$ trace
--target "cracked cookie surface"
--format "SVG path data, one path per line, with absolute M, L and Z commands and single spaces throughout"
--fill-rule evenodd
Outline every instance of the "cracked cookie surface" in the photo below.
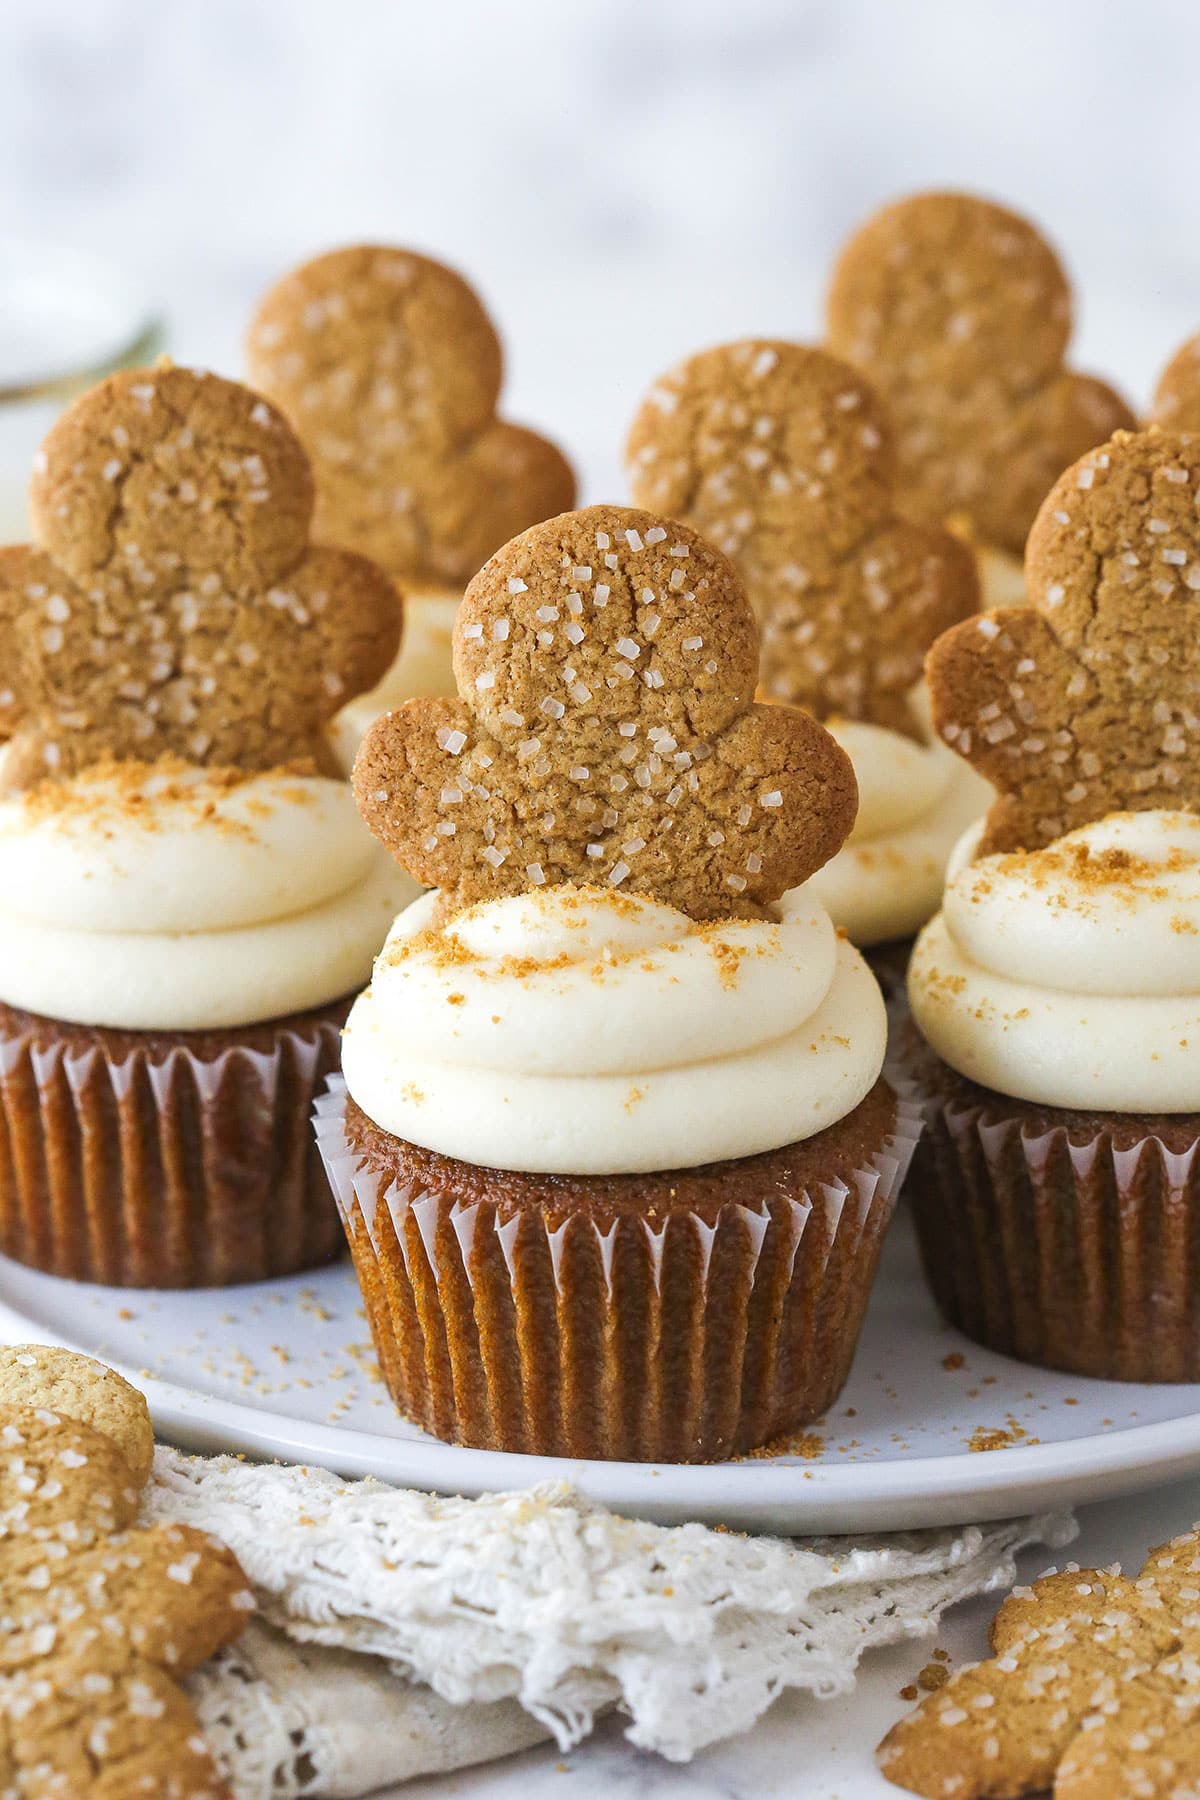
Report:
M 893 433 L 885 408 L 858 371 L 825 352 L 779 341 L 746 340 L 700 353 L 658 379 L 644 402 L 629 433 L 627 457 L 635 500 L 686 521 L 725 551 L 739 568 L 762 628 L 761 684 L 767 696 L 802 706 L 817 716 L 863 719 L 916 738 L 920 732 L 907 696 L 921 677 L 926 651 L 940 632 L 977 609 L 979 588 L 968 548 L 938 526 L 905 522 L 896 513 Z
M 257 770 L 291 762 L 333 766 L 323 726 L 346 700 L 375 684 L 400 644 L 400 602 L 385 575 L 362 557 L 309 544 L 312 481 L 303 449 L 279 411 L 250 390 L 212 375 L 170 366 L 115 375 L 83 395 L 53 427 L 35 461 L 31 495 L 34 543 L 0 550 L 0 656 L 4 669 L 0 725 L 12 738 L 3 777 L 10 788 L 73 772 L 109 757 L 150 761 L 168 753 L 195 763 Z

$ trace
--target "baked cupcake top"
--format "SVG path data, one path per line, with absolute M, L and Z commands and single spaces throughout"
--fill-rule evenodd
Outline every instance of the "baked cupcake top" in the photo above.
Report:
M 985 615 L 940 639 L 928 659 L 934 715 L 944 736 L 993 781 L 1000 795 L 986 819 L 959 846 L 940 913 L 918 940 L 909 980 L 914 1017 L 935 1050 L 961 1074 L 1015 1097 L 1062 1107 L 1161 1113 L 1200 1111 L 1200 824 L 1195 607 L 1200 578 L 1200 440 L 1153 432 L 1118 435 L 1068 470 L 1046 500 L 1030 538 L 1027 568 L 1033 606 Z
M 396 246 L 360 245 L 326 253 L 288 273 L 264 296 L 249 327 L 247 346 L 250 379 L 288 413 L 312 460 L 316 483 L 316 527 L 322 539 L 360 549 L 408 587 L 458 588 L 493 551 L 526 526 L 574 504 L 574 474 L 560 451 L 545 438 L 497 417 L 503 358 L 496 330 L 477 294 L 459 274 L 437 262 Z
M 638 500 L 684 518 L 722 547 L 738 566 L 762 626 L 761 684 L 767 697 L 803 706 L 821 719 L 853 759 L 861 806 L 850 845 L 817 879 L 823 901 L 856 943 L 876 943 L 908 935 L 932 913 L 940 896 L 946 856 L 963 827 L 986 805 L 987 790 L 931 736 L 920 682 L 926 651 L 941 631 L 977 610 L 978 589 L 972 553 L 941 526 L 903 521 L 897 510 L 893 433 L 887 410 L 860 373 L 823 351 L 775 341 L 747 340 L 696 355 L 658 379 L 635 418 L 627 449 L 631 485 Z
M 399 602 L 387 577 L 362 557 L 309 545 L 312 484 L 304 453 L 281 413 L 250 391 L 211 375 L 168 366 L 115 376 L 83 396 L 52 429 L 36 461 L 31 497 L 36 543 L 0 550 L 0 629 L 6 685 L 0 703 L 7 732 L 0 784 L 0 998 L 57 1020 L 133 1029 L 195 1029 L 244 1024 L 321 1004 L 357 986 L 406 886 L 361 830 L 347 784 L 322 772 L 332 765 L 323 725 L 346 697 L 375 682 L 399 643 Z
M 587 1175 L 689 1166 L 775 1148 L 828 1127 L 854 1108 L 878 1079 L 887 1035 L 882 1000 L 872 976 L 803 883 L 841 844 L 854 819 L 855 783 L 848 757 L 808 714 L 753 702 L 757 641 L 753 614 L 731 563 L 687 526 L 635 509 L 595 507 L 536 525 L 492 558 L 467 589 L 455 629 L 460 701 L 412 700 L 371 727 L 355 765 L 354 786 L 368 824 L 416 877 L 438 887 L 399 917 L 346 1027 L 342 1064 L 352 1097 L 380 1128 L 441 1153 L 494 1167 Z
M 864 370 L 889 404 L 897 424 L 901 508 L 914 519 L 957 522 L 975 540 L 1020 554 L 1038 506 L 1062 468 L 1135 418 L 1109 385 L 1064 366 L 1073 321 L 1069 281 L 1054 250 L 1030 220 L 969 193 L 921 193 L 889 204 L 867 221 L 844 245 L 833 271 L 826 308 L 829 348 Z

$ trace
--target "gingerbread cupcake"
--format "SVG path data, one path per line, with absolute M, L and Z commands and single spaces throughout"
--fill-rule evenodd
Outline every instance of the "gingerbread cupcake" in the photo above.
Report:
M 950 1322 L 996 1350 L 1086 1375 L 1149 1381 L 1200 1380 L 1200 756 L 1195 698 L 1200 672 L 1195 612 L 1200 581 L 1200 439 L 1154 432 L 1118 435 L 1065 472 L 1048 497 L 1030 536 L 1027 570 L 1031 607 L 991 613 L 954 629 L 935 645 L 928 663 L 935 721 L 944 738 L 993 782 L 1000 796 L 983 825 L 959 846 L 941 911 L 918 940 L 908 981 L 912 1012 L 923 1039 L 916 1067 L 927 1096 L 929 1125 L 911 1184 L 924 1258 L 937 1299 Z
M 979 597 L 971 555 L 958 539 L 939 527 L 902 521 L 896 512 L 894 443 L 887 413 L 860 373 L 821 350 L 751 339 L 698 354 L 658 380 L 634 420 L 627 449 L 631 485 L 638 501 L 686 520 L 735 560 L 762 630 L 760 688 L 764 698 L 802 707 L 821 720 L 853 760 L 859 792 L 859 813 L 845 847 L 813 877 L 813 890 L 854 944 L 876 950 L 882 970 L 902 969 L 913 933 L 937 910 L 949 851 L 967 824 L 984 812 L 992 792 L 932 735 L 922 681 L 924 653 L 942 630 L 975 611 Z
M 222 379 L 168 366 L 117 375 L 86 394 L 55 425 L 37 458 L 30 496 L 36 543 L 0 550 L 0 724 L 7 735 L 0 784 L 0 1252 L 58 1274 L 107 1283 L 170 1286 L 263 1279 L 330 1258 L 340 1245 L 336 1211 L 306 1130 L 312 1097 L 337 1062 L 339 1028 L 400 899 L 413 891 L 362 830 L 347 783 L 332 769 L 325 722 L 348 697 L 371 685 L 395 653 L 401 621 L 393 584 L 364 558 L 309 545 L 312 487 L 305 453 L 280 413 L 252 392 Z
M 1130 409 L 1108 384 L 1064 366 L 1072 328 L 1072 295 L 1068 277 L 1053 248 L 1030 221 L 981 197 L 958 193 L 922 193 L 889 204 L 867 221 L 844 246 L 834 269 L 827 304 L 828 347 L 863 370 L 889 405 L 897 426 L 901 508 L 915 520 L 949 524 L 971 543 L 978 557 L 986 606 L 1023 603 L 1022 559 L 1027 533 L 1044 496 L 1064 468 L 1119 429 L 1136 423 Z
M 384 1375 L 399 1408 L 442 1438 L 512 1451 L 610 1458 L 704 1460 L 742 1451 L 821 1413 L 840 1389 L 850 1364 L 885 1227 L 912 1147 L 915 1113 L 881 1075 L 887 1022 L 873 976 L 804 884 L 838 848 L 853 820 L 856 787 L 848 757 L 809 715 L 753 702 L 759 648 L 753 615 L 731 563 L 689 528 L 642 511 L 599 506 L 533 527 L 496 554 L 468 586 L 454 632 L 460 700 L 415 700 L 372 726 L 356 761 L 354 784 L 367 824 L 431 892 L 398 919 L 346 1027 L 341 1086 L 319 1105 L 319 1137 L 345 1221 Z
M 501 342 L 481 300 L 461 276 L 438 262 L 397 247 L 362 245 L 325 254 L 288 273 L 261 301 L 247 335 L 249 379 L 287 413 L 311 457 L 316 485 L 315 532 L 320 539 L 359 551 L 388 571 L 405 593 L 406 625 L 401 654 L 380 683 L 343 709 L 334 728 L 347 769 L 370 720 L 412 695 L 453 695 L 450 631 L 465 582 L 492 552 L 525 527 L 573 505 L 574 474 L 559 450 L 542 436 L 496 417 L 502 374 Z

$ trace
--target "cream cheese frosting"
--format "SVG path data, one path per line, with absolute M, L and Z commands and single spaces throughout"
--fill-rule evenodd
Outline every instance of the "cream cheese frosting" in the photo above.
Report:
M 825 726 L 852 759 L 859 790 L 859 810 L 852 833 L 839 853 L 810 879 L 812 890 L 853 943 L 867 947 L 911 936 L 935 911 L 941 899 L 948 858 L 963 830 L 986 811 L 994 796 L 991 787 L 953 751 L 933 737 L 923 688 L 910 700 L 925 740 L 920 742 L 883 727 L 859 721 L 831 720 Z
M 914 951 L 908 982 L 913 1015 L 926 1039 L 944 1060 L 967 1078 L 1019 1099 L 1067 1108 L 1168 1113 L 1200 1111 L 1200 819 L 1188 813 L 1151 810 L 1108 815 L 1033 853 L 999 854 L 971 860 L 980 832 L 976 827 L 956 849 L 941 913 L 925 928 Z
M 339 712 L 333 726 L 334 748 L 343 767 L 349 772 L 362 739 L 373 720 L 411 697 L 453 695 L 457 692 L 452 663 L 452 632 L 461 592 L 441 589 L 412 591 L 405 587 L 403 636 L 400 652 L 380 683 L 366 693 L 358 696 Z
M 0 800 L 0 998 L 13 1006 L 70 1022 L 139 1030 L 191 1030 L 240 1025 L 318 1006 L 359 986 L 398 903 L 419 891 L 365 832 L 345 782 L 278 772 L 244 777 L 173 764 L 98 768 Z
M 670 905 L 609 890 L 561 886 L 481 903 L 435 929 L 436 893 L 423 896 L 398 917 L 376 962 L 370 988 L 356 1001 L 344 1034 L 343 1070 L 351 1096 L 378 1127 L 457 1160 L 504 1169 L 584 1175 L 660 1171 L 759 1153 L 811 1136 L 847 1115 L 876 1083 L 885 1054 L 886 1022 L 880 989 L 857 951 L 840 938 L 808 884 L 784 896 L 772 920 L 697 924 Z

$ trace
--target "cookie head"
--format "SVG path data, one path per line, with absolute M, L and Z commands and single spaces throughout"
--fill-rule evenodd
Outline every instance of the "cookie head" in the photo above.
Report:
M 758 642 L 753 612 L 729 560 L 691 529 L 652 513 L 608 506 L 567 514 L 530 529 L 493 556 L 468 587 L 454 630 L 459 700 L 414 700 L 374 723 L 353 770 L 357 799 L 370 828 L 420 881 L 443 890 L 452 909 L 546 884 L 587 883 L 653 895 L 701 919 L 755 911 L 803 880 L 835 853 L 851 827 L 858 798 L 849 759 L 814 720 L 789 708 L 754 705 Z
M 1200 637 L 1194 623 L 1200 584 L 1200 439 L 1155 431 L 1119 434 L 1066 471 L 1050 492 L 1031 531 L 1026 566 L 1031 606 L 994 612 L 954 628 L 936 643 L 927 663 L 935 726 L 999 791 L 988 817 L 980 852 L 1035 848 L 1116 810 L 1189 809 L 1200 805 L 1200 740 L 1194 707 L 1200 680 Z
M 399 604 L 390 582 L 363 558 L 310 545 L 312 479 L 301 444 L 274 406 L 237 384 L 179 367 L 117 374 L 82 396 L 53 427 L 36 459 L 30 502 L 35 542 L 0 550 L 0 630 L 6 675 L 0 722 L 13 737 L 4 775 L 10 785 L 75 771 L 106 756 L 150 760 L 167 752 L 194 762 L 258 769 L 293 761 L 329 763 L 322 727 L 344 701 L 375 683 L 396 652 L 400 629 Z
M 497 418 L 503 360 L 496 330 L 475 291 L 452 269 L 407 250 L 364 244 L 320 256 L 285 276 L 262 300 L 248 332 L 248 365 L 254 384 L 277 401 L 292 420 L 313 461 L 317 491 L 316 534 L 371 555 L 400 580 L 416 584 L 461 583 L 502 543 L 529 524 L 574 503 L 574 474 L 556 447 L 536 434 Z
M 659 379 L 636 416 L 626 448 L 631 484 L 638 502 L 685 520 L 725 551 L 738 567 L 762 627 L 762 687 L 770 697 L 801 705 L 819 717 L 849 716 L 917 735 L 907 695 L 920 678 L 926 650 L 939 632 L 976 609 L 978 594 L 972 555 L 942 528 L 903 521 L 896 512 L 893 434 L 885 408 L 860 373 L 826 352 L 775 341 L 749 340 L 703 352 Z
M 833 273 L 826 305 L 830 349 L 863 369 L 889 403 L 896 421 L 902 505 L 911 516 L 935 522 L 957 517 L 982 541 L 1019 553 L 1040 500 L 1065 465 L 1134 419 L 1124 402 L 1107 385 L 1063 367 L 1072 327 L 1071 288 L 1054 249 L 1030 221 L 990 201 L 962 193 L 922 193 L 890 204 L 866 222 L 844 246 Z
M 1151 412 L 1151 421 L 1164 429 L 1179 432 L 1200 432 L 1200 333 L 1181 346 L 1163 371 L 1157 387 Z

